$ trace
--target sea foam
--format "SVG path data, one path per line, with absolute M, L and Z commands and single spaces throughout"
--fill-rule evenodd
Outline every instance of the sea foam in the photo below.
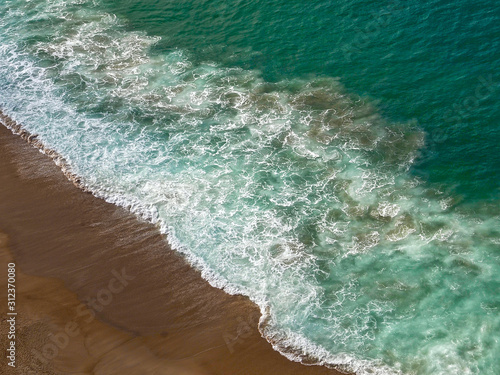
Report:
M 112 203 L 120 205 L 158 225 L 174 249 L 183 253 L 211 284 L 232 293 L 246 294 L 261 307 L 260 330 L 275 348 L 292 360 L 328 365 L 360 374 L 406 374 L 495 373 L 491 364 L 500 344 L 490 336 L 498 327 L 498 243 L 498 207 L 457 207 L 450 195 L 408 173 L 424 144 L 423 134 L 415 124 L 389 124 L 370 101 L 348 93 L 337 79 L 323 77 L 266 82 L 258 71 L 229 67 L 213 62 L 194 63 L 188 51 L 176 50 L 165 53 L 151 53 L 159 38 L 126 29 L 126 21 L 101 10 L 97 1 L 16 1 L 16 7 L 0 6 L 0 26 L 7 32 L 0 39 L 0 108 L 34 137 L 41 148 L 51 150 L 79 186 Z

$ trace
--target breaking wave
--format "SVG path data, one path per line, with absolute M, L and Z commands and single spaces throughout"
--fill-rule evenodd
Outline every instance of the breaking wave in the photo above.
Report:
M 499 330 L 499 207 L 487 204 L 471 207 L 460 203 L 458 198 L 408 173 L 424 144 L 424 135 L 415 124 L 388 123 L 368 100 L 348 93 L 338 80 L 326 77 L 266 82 L 258 71 L 229 68 L 215 62 L 193 63 L 187 50 L 153 53 L 152 48 L 160 39 L 126 29 L 126 22 L 99 9 L 98 1 L 15 0 L 16 7 L 0 4 L 0 27 L 6 32 L 0 38 L 0 108 L 4 112 L 3 123 L 30 138 L 37 146 L 52 153 L 77 185 L 108 201 L 126 208 L 159 225 L 173 247 L 182 253 L 215 286 L 247 295 L 262 308 L 261 331 L 274 347 L 292 360 L 323 364 L 360 374 L 493 374 L 500 343 L 491 335 Z

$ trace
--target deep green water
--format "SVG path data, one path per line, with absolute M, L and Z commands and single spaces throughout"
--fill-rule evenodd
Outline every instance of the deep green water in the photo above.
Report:
M 94 194 L 158 222 L 174 247 L 185 255 L 213 285 L 250 296 L 266 314 L 262 330 L 291 360 L 310 355 L 323 363 L 363 374 L 500 374 L 500 151 L 500 73 L 500 11 L 495 1 L 391 1 L 301 1 L 31 0 L 0 1 L 0 109 L 38 135 L 45 144 L 61 153 Z
M 227 65 L 259 70 L 268 81 L 313 76 L 337 77 L 351 91 L 378 101 L 378 109 L 392 121 L 416 121 L 428 133 L 430 150 L 414 168 L 415 173 L 425 175 L 428 179 L 455 187 L 469 199 L 482 199 L 498 195 L 500 166 L 500 108 L 497 104 L 500 97 L 500 11 L 496 1 L 460 1 L 451 3 L 446 1 L 311 1 L 239 1 L 231 2 L 199 1 L 106 1 L 108 10 L 126 17 L 130 30 L 142 30 L 149 34 L 163 37 L 154 50 L 163 53 L 178 48 L 189 51 L 192 61 L 215 61 Z

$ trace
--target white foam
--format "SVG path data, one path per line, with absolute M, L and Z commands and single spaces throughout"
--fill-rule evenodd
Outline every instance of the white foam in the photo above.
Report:
M 404 142 L 403 131 L 389 127 L 368 105 L 350 98 L 335 80 L 265 83 L 258 72 L 223 67 L 212 63 L 194 65 L 183 50 L 151 58 L 149 48 L 159 40 L 141 33 L 127 32 L 118 17 L 83 8 L 78 12 L 68 12 L 69 3 L 54 0 L 37 2 L 36 18 L 65 16 L 68 20 L 52 39 L 20 49 L 15 33 L 32 32 L 21 25 L 1 25 L 7 32 L 0 45 L 1 88 L 5 95 L 0 104 L 6 113 L 38 136 L 43 145 L 59 151 L 85 188 L 107 201 L 124 207 L 159 226 L 172 247 L 183 254 L 213 286 L 249 296 L 263 311 L 260 328 L 276 349 L 293 360 L 312 360 L 362 374 L 400 374 L 405 364 L 394 359 L 391 368 L 382 364 L 383 350 L 405 357 L 390 340 L 413 314 L 396 308 L 403 288 L 414 294 L 412 280 L 395 280 L 408 261 L 414 267 L 437 254 L 436 246 L 460 246 L 459 237 L 470 239 L 484 221 L 472 222 L 451 213 L 448 197 L 422 198 L 426 187 L 405 172 L 421 143 Z M 42 68 L 37 61 L 50 56 L 56 67 Z M 430 271 L 422 276 L 432 287 L 436 287 Z M 378 277 L 381 285 L 389 286 L 379 289 L 370 277 Z M 393 162 L 389 151 L 397 152 Z M 428 323 L 417 319 L 415 325 Z

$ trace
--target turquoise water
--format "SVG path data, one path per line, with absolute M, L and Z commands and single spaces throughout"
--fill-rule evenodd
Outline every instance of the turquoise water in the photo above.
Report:
M 126 207 L 161 226 L 171 242 L 213 285 L 247 295 L 262 307 L 261 331 L 291 360 L 304 358 L 362 374 L 500 374 L 500 246 L 499 173 L 499 76 L 500 12 L 493 1 L 449 3 L 441 2 L 291 1 L 215 2 L 211 1 L 3 0 L 0 5 L 0 108 L 65 157 L 73 170 L 96 195 Z

